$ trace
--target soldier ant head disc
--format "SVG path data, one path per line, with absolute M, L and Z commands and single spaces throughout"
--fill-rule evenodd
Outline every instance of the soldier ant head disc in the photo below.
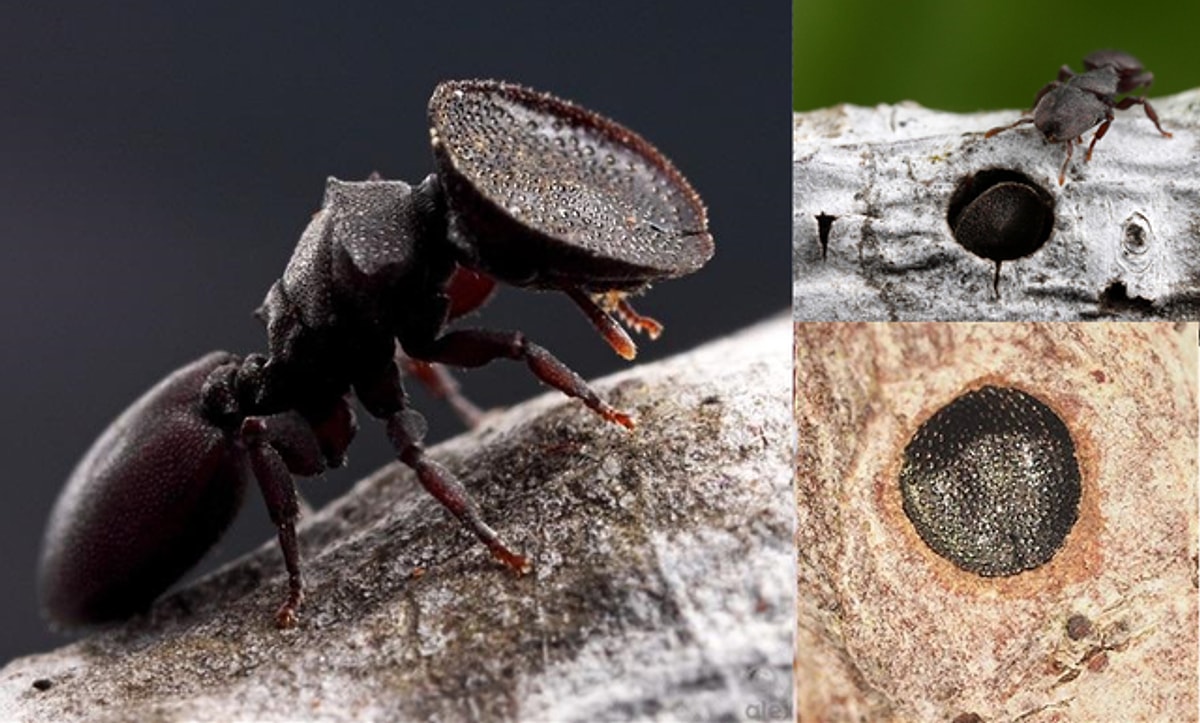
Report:
M 1056 554 L 1076 521 L 1081 493 L 1081 480 L 1074 444 L 1063 420 L 1044 403 L 1024 391 L 1006 387 L 986 386 L 963 394 L 943 407 L 921 425 L 904 450 L 904 459 L 899 478 L 904 511 L 924 542 L 935 552 L 962 569 L 986 577 L 1013 575 L 1042 566 Z
M 948 207 L 947 220 L 956 241 L 967 250 L 980 257 L 998 262 L 1014 260 L 1028 256 L 1039 250 L 1047 241 L 1053 229 L 1055 200 L 1051 194 L 1027 176 L 1019 172 L 1000 168 L 983 170 L 960 179 Z
M 636 290 L 654 281 L 690 273 L 701 267 L 714 253 L 704 206 L 688 182 L 661 153 L 638 135 L 611 120 L 566 101 L 516 85 L 493 81 L 456 81 L 439 84 L 429 103 L 429 117 L 434 153 L 449 212 L 449 237 L 468 264 L 513 285 L 549 288 L 580 288 L 593 291 Z

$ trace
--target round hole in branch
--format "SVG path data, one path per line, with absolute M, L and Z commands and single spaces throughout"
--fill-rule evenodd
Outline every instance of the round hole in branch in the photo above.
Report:
M 905 449 L 899 479 L 904 511 L 923 541 L 936 553 L 963 570 L 985 577 L 1008 576 L 1039 567 L 1054 557 L 1078 518 L 1082 479 L 1073 441 L 1064 421 L 1043 401 L 1020 389 L 988 385 L 962 394 L 939 409 L 919 427 Z
M 997 262 L 1012 260 L 1030 255 L 1042 247 L 1048 239 L 1054 224 L 1054 197 L 1046 190 L 1024 174 L 1010 169 L 992 168 L 962 177 L 951 197 L 947 213 L 947 220 L 955 240 L 973 254 Z

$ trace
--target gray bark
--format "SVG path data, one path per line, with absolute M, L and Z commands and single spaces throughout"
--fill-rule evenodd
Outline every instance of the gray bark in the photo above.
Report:
M 797 407 L 798 605 L 797 690 L 801 721 L 1194 721 L 1197 707 L 1197 327 L 1194 323 L 930 324 L 801 324 L 797 326 Z M 1071 434 L 1083 484 L 1077 518 L 1062 544 L 1045 564 L 1007 577 L 983 577 L 956 566 L 925 543 L 904 509 L 898 479 L 906 447 L 920 424 L 964 391 L 986 384 L 1017 387 L 1053 408 Z
M 638 367 L 596 383 L 601 395 L 640 419 L 634 434 L 604 423 L 577 403 L 553 393 L 489 417 L 477 430 L 432 448 L 431 454 L 462 480 L 504 538 L 533 559 L 535 571 L 519 579 L 500 566 L 417 486 L 410 471 L 394 464 L 358 484 L 348 495 L 312 515 L 300 528 L 308 594 L 297 630 L 278 631 L 271 617 L 285 590 L 282 564 L 275 542 L 158 603 L 149 615 L 54 651 L 13 661 L 0 674 L 0 720 L 504 720 L 545 721 L 742 719 L 760 710 L 790 716 L 794 595 L 791 490 L 790 323 L 780 318 L 664 362 Z
M 1024 112 L 1011 110 L 960 115 L 930 110 L 908 102 L 871 108 L 842 105 L 794 116 L 793 256 L 795 315 L 797 321 L 1006 319 L 1061 320 L 1098 318 L 1194 318 L 1200 307 L 1200 88 L 1152 101 L 1172 139 L 1161 136 L 1139 107 L 1120 111 L 1089 162 L 1083 161 L 1091 133 L 1074 153 L 1062 187 L 1057 181 L 1066 146 L 1048 143 L 1031 124 L 984 139 L 984 131 L 1016 121 Z M 948 200 L 961 178 L 989 167 L 1020 170 L 1055 197 L 1055 224 L 1047 244 L 1032 255 L 1002 264 L 998 295 L 993 291 L 994 262 L 971 254 L 954 240 L 947 221 Z M 817 215 L 836 216 L 824 245 L 818 232 Z

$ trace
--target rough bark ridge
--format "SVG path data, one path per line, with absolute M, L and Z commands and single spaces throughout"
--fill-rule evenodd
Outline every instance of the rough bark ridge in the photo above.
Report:
M 791 495 L 790 324 L 781 318 L 672 359 L 636 368 L 596 383 L 603 397 L 640 418 L 634 434 L 604 424 L 580 405 L 552 393 L 487 419 L 482 428 L 433 448 L 431 454 L 459 476 L 507 542 L 533 558 L 535 572 L 517 579 L 499 565 L 416 485 L 409 470 L 393 465 L 358 484 L 348 495 L 313 515 L 301 528 L 308 594 L 299 629 L 281 632 L 272 627 L 272 614 L 284 590 L 282 563 L 274 542 L 156 605 L 149 616 L 50 653 L 12 661 L 0 677 L 0 718 L 7 720 L 548 720 L 744 718 L 750 710 L 790 714 L 794 599 Z
M 796 321 L 993 319 L 1064 320 L 1097 318 L 1195 318 L 1200 308 L 1200 88 L 1152 101 L 1172 139 L 1161 136 L 1139 107 L 1119 112 L 1089 162 L 1084 162 L 1090 131 L 1075 151 L 1062 186 L 1057 181 L 1066 146 L 1048 143 L 1031 124 L 984 139 L 985 130 L 1013 122 L 1024 114 L 1014 110 L 959 115 L 930 110 L 909 102 L 868 108 L 845 105 L 794 115 L 793 277 Z M 1031 255 L 1002 263 L 997 293 L 993 288 L 995 263 L 965 250 L 953 237 L 947 218 L 950 197 L 961 180 L 982 170 L 999 168 L 1022 172 L 1054 198 L 1054 227 L 1045 245 Z
M 1037 721 L 1193 720 L 1197 704 L 1197 326 L 1193 324 L 817 324 L 796 326 L 798 565 L 797 694 L 801 720 Z M 1035 396 L 1061 418 L 1073 438 L 1082 484 L 1078 518 L 1054 556 L 1040 567 L 1007 577 L 983 577 L 957 567 L 925 544 L 903 509 L 898 477 L 906 446 L 921 423 L 963 392 L 983 385 L 1008 386 Z

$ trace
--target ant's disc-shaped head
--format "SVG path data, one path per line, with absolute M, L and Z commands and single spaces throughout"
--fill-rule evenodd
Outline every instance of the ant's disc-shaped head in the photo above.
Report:
M 39 590 L 44 612 L 54 623 L 71 626 L 121 619 L 141 611 L 202 557 L 233 519 L 250 475 L 244 452 L 229 435 L 208 421 L 200 410 L 200 391 L 211 370 L 236 359 L 227 353 L 212 353 L 174 372 L 140 398 L 108 427 L 77 466 L 56 504 L 47 529 L 39 571 Z
M 1111 111 L 1113 94 L 1117 91 L 1119 80 L 1116 72 L 1110 66 L 1072 77 L 1064 84 L 1045 94 L 1034 108 L 1034 124 L 1047 140 L 1057 143 L 1064 142 L 1080 137 L 1087 131 L 1102 122 Z
M 703 202 L 680 172 L 647 141 L 619 124 L 569 102 L 516 85 L 493 81 L 452 81 L 438 85 L 429 103 L 429 117 L 435 160 L 449 210 L 449 238 L 463 256 L 463 262 L 513 285 L 549 288 L 572 287 L 598 291 L 638 289 L 654 281 L 688 274 L 700 268 L 714 254 Z

